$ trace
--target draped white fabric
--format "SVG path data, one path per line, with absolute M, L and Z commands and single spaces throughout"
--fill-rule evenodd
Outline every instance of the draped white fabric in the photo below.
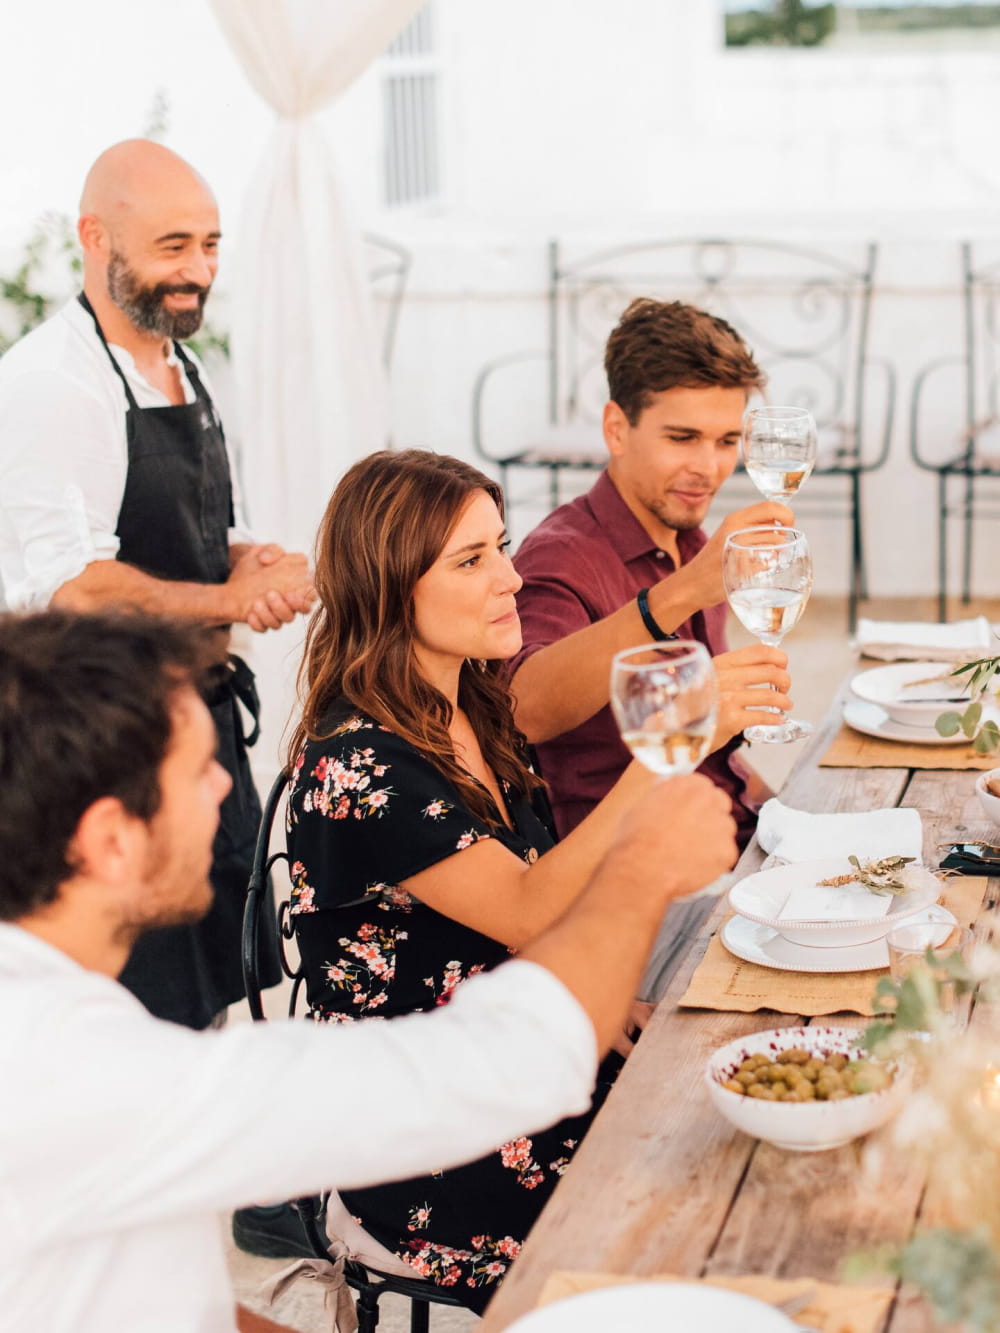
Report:
M 336 480 L 352 461 L 385 443 L 388 431 L 388 402 L 359 237 L 344 214 L 330 149 L 315 114 L 337 97 L 387 45 L 420 6 L 423 0 L 211 0 L 212 8 L 253 86 L 278 114 L 277 124 L 249 189 L 240 226 L 235 264 L 232 339 L 241 426 L 243 469 L 252 525 L 260 540 L 276 540 L 293 549 L 310 549 L 319 517 Z

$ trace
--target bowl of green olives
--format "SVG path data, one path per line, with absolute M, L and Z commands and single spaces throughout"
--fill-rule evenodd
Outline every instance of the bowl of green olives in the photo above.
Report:
M 740 1130 L 788 1151 L 822 1151 L 839 1147 L 882 1126 L 900 1109 L 905 1095 L 905 1080 L 897 1064 L 873 1059 L 857 1048 L 858 1033 L 850 1029 L 822 1026 L 771 1029 L 741 1037 L 719 1048 L 708 1061 L 705 1078 L 710 1098 L 718 1110 Z

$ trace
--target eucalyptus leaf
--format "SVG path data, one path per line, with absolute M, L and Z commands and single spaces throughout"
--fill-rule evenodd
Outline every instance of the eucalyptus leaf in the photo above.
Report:
M 938 716 L 935 722 L 935 730 L 943 737 L 951 737 L 956 735 L 961 728 L 962 718 L 958 712 L 946 712 Z
M 961 718 L 961 728 L 965 735 L 970 738 L 974 736 L 982 715 L 982 704 L 976 701 L 967 708 Z

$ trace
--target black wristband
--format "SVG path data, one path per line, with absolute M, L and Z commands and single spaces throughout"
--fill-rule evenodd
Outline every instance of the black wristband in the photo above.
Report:
M 643 588 L 638 593 L 636 599 L 638 610 L 646 630 L 655 641 L 665 641 L 677 639 L 676 633 L 665 632 L 657 623 L 651 612 L 648 601 L 649 588 Z

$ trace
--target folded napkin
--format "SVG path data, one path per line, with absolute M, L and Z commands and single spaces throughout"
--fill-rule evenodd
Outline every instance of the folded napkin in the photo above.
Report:
M 921 622 L 894 622 L 859 619 L 856 637 L 858 649 L 864 656 L 888 661 L 925 659 L 949 662 L 961 662 L 989 655 L 998 648 L 989 623 L 984 616 L 949 624 Z
M 757 831 L 758 841 L 763 849 L 783 861 L 791 862 L 843 857 L 850 854 L 869 859 L 892 855 L 909 856 L 919 859 L 922 854 L 922 826 L 918 811 L 906 808 L 891 808 L 854 813 L 814 814 L 792 809 L 773 797 L 760 810 Z
M 894 1295 L 893 1287 L 852 1287 L 817 1281 L 810 1278 L 784 1280 L 762 1275 L 742 1276 L 713 1276 L 701 1280 L 704 1284 L 739 1293 L 770 1304 L 808 1298 L 807 1302 L 790 1317 L 795 1322 L 823 1333 L 873 1333 L 880 1328 Z M 572 1272 L 554 1272 L 548 1279 L 538 1300 L 539 1306 L 602 1287 L 635 1283 L 641 1281 L 672 1282 L 700 1281 L 669 1274 L 641 1279 L 616 1275 Z

